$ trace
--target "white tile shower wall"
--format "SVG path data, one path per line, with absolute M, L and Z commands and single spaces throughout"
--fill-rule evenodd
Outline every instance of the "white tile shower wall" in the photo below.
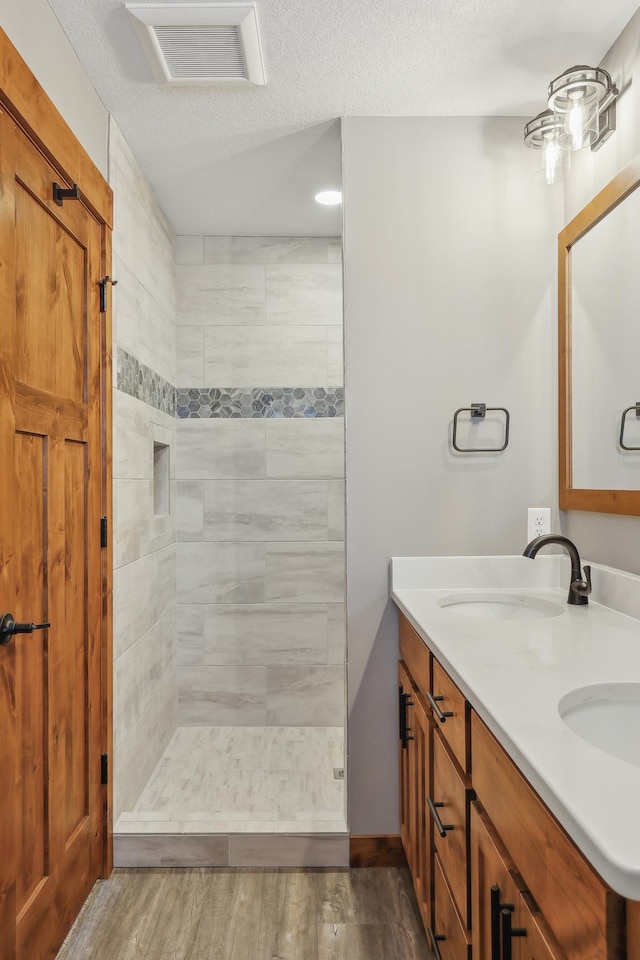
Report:
M 124 810 L 131 809 L 176 729 L 177 718 L 176 609 L 176 494 L 175 481 L 176 422 L 173 416 L 114 386 L 114 818 Z M 114 320 L 114 358 L 118 348 L 174 386 L 176 381 L 176 307 L 174 241 L 172 231 L 129 148 L 115 124 L 111 120 L 109 151 L 110 180 L 114 193 L 113 275 L 119 284 L 113 288 Z M 155 515 L 153 501 L 153 457 L 154 441 L 170 446 L 170 506 L 168 515 Z
M 180 725 L 250 725 L 335 726 L 344 720 L 345 617 L 344 612 L 344 419 L 339 417 L 282 419 L 179 419 L 177 443 L 178 568 L 178 672 Z M 176 247 L 178 288 L 177 387 L 342 386 L 342 283 L 339 239 L 178 237 Z

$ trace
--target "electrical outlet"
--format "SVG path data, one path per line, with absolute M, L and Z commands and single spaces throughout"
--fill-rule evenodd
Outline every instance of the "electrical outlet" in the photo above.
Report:
M 527 536 L 529 541 L 541 535 L 551 533 L 551 508 L 547 507 L 529 507 L 528 510 Z

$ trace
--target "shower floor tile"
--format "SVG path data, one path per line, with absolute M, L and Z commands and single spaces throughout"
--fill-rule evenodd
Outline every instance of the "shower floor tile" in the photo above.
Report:
M 338 833 L 346 831 L 343 780 L 334 779 L 334 768 L 344 766 L 344 732 L 342 727 L 189 727 L 178 728 L 143 791 L 134 810 L 122 814 L 115 827 L 115 833 Z

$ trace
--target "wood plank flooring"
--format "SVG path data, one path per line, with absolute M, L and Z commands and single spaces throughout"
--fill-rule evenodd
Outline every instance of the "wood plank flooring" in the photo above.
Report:
M 419 916 L 407 868 L 343 870 L 263 869 L 177 869 L 115 870 L 110 880 L 97 884 L 56 960 L 427 960 L 431 957 Z

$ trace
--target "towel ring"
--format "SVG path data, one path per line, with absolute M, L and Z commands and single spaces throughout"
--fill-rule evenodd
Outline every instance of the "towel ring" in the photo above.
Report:
M 473 403 L 468 407 L 459 408 L 454 412 L 453 423 L 452 445 L 454 450 L 462 453 L 499 452 L 505 450 L 508 445 L 509 439 L 510 415 L 508 410 L 503 407 L 488 407 L 483 403 Z M 495 411 L 501 412 L 505 414 L 505 426 L 504 441 L 502 446 L 489 448 L 465 448 L 458 446 L 457 437 L 458 417 L 463 412 L 470 412 L 472 421 L 479 421 L 485 418 L 487 412 L 493 412 Z
M 630 411 L 635 410 L 636 417 L 640 418 L 640 402 L 626 408 L 622 413 L 620 430 L 619 443 L 620 447 L 624 450 L 631 451 L 636 451 L 640 450 L 640 446 L 629 446 L 624 443 L 624 434 L 626 418 Z

